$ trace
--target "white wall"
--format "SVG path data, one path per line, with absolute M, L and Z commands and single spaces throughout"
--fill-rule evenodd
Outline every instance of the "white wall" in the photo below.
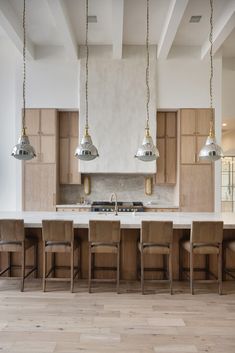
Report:
M 235 82 L 235 58 L 226 58 L 228 59 L 223 59 L 223 71 L 222 88 L 223 92 L 222 97 L 222 108 L 223 118 L 228 119 L 234 118 L 235 120 L 235 106 L 234 102 Z
M 11 155 L 11 150 L 17 141 L 15 127 L 15 106 L 16 108 L 15 99 L 16 95 L 15 78 L 16 66 L 19 59 L 18 55 L 13 46 L 5 38 L 0 38 L 0 90 L 1 94 L 0 105 L 0 166 L 0 211 L 16 210 L 16 173 L 19 163 Z
M 224 153 L 225 156 L 235 156 L 235 130 L 234 130 L 226 132 L 222 136 L 222 146 Z

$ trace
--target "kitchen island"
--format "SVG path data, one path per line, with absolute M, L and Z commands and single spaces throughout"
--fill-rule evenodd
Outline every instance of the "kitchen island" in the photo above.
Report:
M 24 219 L 26 231 L 26 235 L 32 235 L 38 238 L 39 244 L 39 276 L 41 276 L 42 248 L 42 239 L 41 228 L 43 219 L 64 220 L 74 220 L 75 236 L 80 239 L 81 247 L 81 278 L 87 278 L 88 268 L 88 232 L 89 220 L 120 220 L 121 224 L 121 279 L 128 280 L 133 280 L 137 279 L 138 258 L 137 245 L 142 220 L 154 220 L 173 221 L 173 226 L 174 230 L 173 237 L 173 275 L 174 279 L 178 279 L 179 273 L 179 242 L 182 237 L 189 237 L 190 233 L 191 224 L 193 220 L 204 221 L 224 221 L 224 238 L 235 238 L 235 215 L 232 213 L 196 213 L 168 212 L 160 213 L 153 212 L 120 213 L 117 217 L 112 213 L 86 212 L 4 212 L 0 212 L 0 219 L 6 219 L 15 218 L 20 219 Z M 96 255 L 95 265 L 101 267 L 107 266 L 114 267 L 116 259 L 112 255 L 108 254 L 104 256 L 101 253 Z M 161 256 L 156 257 L 152 255 L 146 259 L 146 267 L 162 267 L 163 260 Z M 69 263 L 69 257 L 63 254 L 62 256 L 57 255 L 57 265 L 63 265 Z M 108 275 L 112 277 L 114 273 L 101 270 L 94 274 L 100 278 Z M 162 274 L 154 271 L 146 274 L 146 278 L 161 278 Z M 235 259 L 232 254 L 228 254 L 227 258 L 229 266 L 235 267 Z M 213 254 L 210 259 L 211 271 L 216 274 L 216 267 Z M 196 266 L 203 266 L 205 259 L 202 255 L 197 257 Z M 0 260 L 1 266 L 6 264 L 7 259 L 6 255 L 2 255 Z M 14 254 L 13 261 L 15 264 L 19 261 L 17 254 Z M 184 262 L 186 266 L 188 262 L 187 254 L 184 254 Z M 66 275 L 66 273 L 59 269 L 57 275 Z M 33 253 L 28 255 L 28 263 L 31 262 Z M 198 273 L 197 276 L 202 276 Z

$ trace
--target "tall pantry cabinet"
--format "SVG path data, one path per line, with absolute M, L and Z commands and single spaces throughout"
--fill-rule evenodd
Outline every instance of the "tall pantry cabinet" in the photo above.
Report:
M 57 179 L 58 158 L 57 151 L 57 138 L 58 134 L 57 129 L 57 111 L 54 109 L 26 109 L 26 119 L 27 133 L 31 143 L 34 147 L 36 151 L 36 158 L 23 162 L 23 210 L 28 211 L 56 211 Z
M 214 167 L 212 162 L 199 161 L 199 153 L 202 146 L 204 145 L 209 132 L 210 125 L 211 111 L 210 109 L 181 109 L 180 112 L 180 187 L 180 205 L 181 211 L 190 212 L 212 212 L 214 209 Z

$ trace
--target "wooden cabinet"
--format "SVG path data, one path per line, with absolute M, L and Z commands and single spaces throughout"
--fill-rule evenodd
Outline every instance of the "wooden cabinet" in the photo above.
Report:
M 59 112 L 59 153 L 60 157 L 59 160 L 60 168 L 59 166 L 60 174 L 60 179 L 59 177 L 60 184 L 81 184 L 81 175 L 78 170 L 78 160 L 74 157 L 75 150 L 78 144 L 78 112 Z
M 27 132 L 29 136 L 30 142 L 34 147 L 36 151 L 37 157 L 29 161 L 25 161 L 23 165 L 23 210 L 28 211 L 55 211 L 56 207 L 57 183 L 57 113 L 55 109 L 26 109 L 26 120 Z
M 198 157 L 201 147 L 205 144 L 207 137 L 209 133 L 211 114 L 211 109 L 183 109 L 180 111 L 181 125 L 180 129 L 181 131 L 181 163 L 184 164 L 208 164 L 208 162 L 200 161 Z
M 199 161 L 198 156 L 201 148 L 204 144 L 208 135 L 210 126 L 211 113 L 211 109 L 182 109 L 180 112 L 180 133 L 181 131 L 180 140 L 180 207 L 181 211 L 190 212 L 210 212 L 214 210 L 214 167 L 213 163 Z
M 157 160 L 157 165 L 156 184 L 175 184 L 176 182 L 177 153 L 177 112 L 157 112 L 157 145 L 159 152 L 160 156 Z
M 44 163 L 56 163 L 56 137 L 57 115 L 57 111 L 54 109 L 26 109 L 26 119 L 27 133 L 29 137 L 31 143 L 34 147 L 36 152 L 36 158 L 26 162 L 31 164 Z

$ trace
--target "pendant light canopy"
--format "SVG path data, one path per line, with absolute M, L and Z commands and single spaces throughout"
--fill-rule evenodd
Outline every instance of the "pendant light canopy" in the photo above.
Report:
M 13 147 L 11 155 L 17 159 L 20 160 L 30 160 L 36 156 L 35 150 L 34 149 L 30 144 L 29 139 L 26 133 L 26 125 L 25 121 L 26 107 L 26 96 L 25 92 L 26 80 L 26 28 L 25 24 L 26 16 L 26 5 L 25 0 L 24 0 L 23 5 L 23 40 L 24 38 L 23 47 L 23 103 L 22 124 L 22 132 L 17 144 Z
M 210 127 L 209 136 L 208 136 L 205 144 L 202 148 L 199 153 L 199 159 L 202 160 L 207 161 L 211 161 L 213 162 L 220 159 L 222 156 L 223 158 L 223 152 L 221 148 L 216 142 L 214 124 L 214 119 L 213 98 L 213 75 L 214 71 L 213 62 L 213 0 L 210 0 L 211 15 L 210 16 L 210 33 L 209 37 L 210 45 L 210 100 L 211 116 Z
M 145 136 L 143 140 L 142 144 L 138 149 L 136 154 L 135 157 L 144 162 L 152 161 L 156 160 L 159 156 L 159 152 L 155 145 L 154 144 L 152 138 L 150 134 L 149 121 L 149 107 L 150 97 L 149 76 L 149 55 L 150 57 L 149 50 L 149 0 L 145 0 L 147 1 L 147 21 L 146 42 L 147 66 L 146 67 L 146 90 L 147 94 L 146 109 L 146 119 Z
M 93 144 L 91 137 L 89 134 L 88 115 L 88 61 L 89 57 L 88 38 L 88 0 L 86 0 L 86 39 L 85 43 L 86 49 L 86 72 L 85 93 L 86 100 L 85 109 L 85 117 L 86 115 L 85 131 L 83 136 L 81 140 L 81 144 L 76 148 L 75 152 L 75 156 L 79 159 L 85 161 L 89 161 L 94 159 L 99 156 L 97 149 Z

